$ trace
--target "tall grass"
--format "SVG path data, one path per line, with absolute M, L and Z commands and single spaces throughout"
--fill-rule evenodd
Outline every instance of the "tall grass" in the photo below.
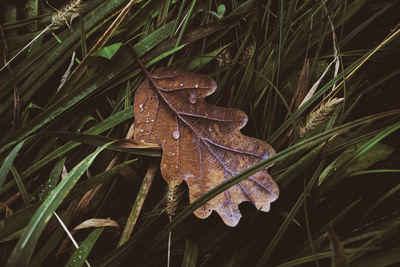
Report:
M 400 82 L 399 55 L 398 1 L 339 0 L 333 1 L 235 1 L 111 1 L 91 0 L 73 8 L 75 19 L 45 33 L 0 72 L 0 123 L 2 131 L 0 138 L 0 266 L 82 266 L 167 266 L 168 233 L 172 231 L 171 266 L 383 266 L 400 263 L 399 148 L 400 108 L 394 84 Z M 171 222 L 164 210 L 165 185 L 158 171 L 151 183 L 142 182 L 150 166 L 158 165 L 161 154 L 159 147 L 125 140 L 133 120 L 133 94 L 145 77 L 130 51 L 132 45 L 148 69 L 168 66 L 208 74 L 216 80 L 219 89 L 206 101 L 217 105 L 240 108 L 250 116 L 243 133 L 266 141 L 277 149 L 277 154 L 255 165 L 215 188 L 190 205 L 185 192 Z M 281 188 L 280 199 L 273 203 L 269 213 L 258 212 L 249 202 L 241 204 L 242 220 L 236 228 L 226 227 L 216 214 L 201 221 L 191 214 L 195 209 L 219 193 L 273 163 L 270 173 Z M 1 1 L 2 66 L 51 23 L 53 8 L 39 0 L 11 1 Z M 80 247 L 75 249 L 54 213 L 60 217 Z M 98 220 L 72 231 L 79 224 L 93 218 L 107 219 L 110 223 Z M 48 1 L 57 9 L 62 11 L 66 1 Z M 299 105 L 312 87 L 316 90 Z

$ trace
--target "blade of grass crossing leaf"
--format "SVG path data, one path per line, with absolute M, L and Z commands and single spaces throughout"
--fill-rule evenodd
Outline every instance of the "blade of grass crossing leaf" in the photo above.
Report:
M 98 148 L 98 149 L 87 157 L 71 170 L 65 179 L 63 179 L 59 185 L 54 189 L 36 212 L 29 223 L 27 229 L 19 240 L 12 253 L 7 263 L 6 267 L 11 267 L 24 266 L 28 265 L 36 244 L 42 232 L 53 213 L 61 203 L 69 192 L 74 186 L 81 176 L 84 174 L 100 152 L 110 145 L 110 143 Z
M 16 145 L 10 153 L 6 158 L 3 163 L 0 169 L 0 187 L 1 189 L 6 179 L 11 166 L 12 166 L 13 162 L 19 151 L 22 147 L 24 142 L 24 140 Z
M 298 152 L 325 140 L 330 137 L 336 135 L 346 132 L 352 128 L 371 122 L 377 119 L 399 114 L 400 110 L 395 110 L 393 111 L 385 112 L 370 116 L 350 122 L 303 140 L 288 148 L 275 154 L 270 157 L 255 164 L 251 167 L 243 171 L 217 186 L 200 197 L 193 202 L 180 212 L 161 232 L 149 245 L 148 251 L 150 251 L 162 241 L 167 236 L 169 231 L 173 229 L 183 222 L 185 218 L 189 216 L 198 208 L 211 199 L 224 191 L 234 185 L 276 162 L 284 159 L 297 152 Z
M 99 227 L 101 228 L 94 229 L 89 235 L 81 244 L 79 247 L 72 255 L 65 266 L 72 267 L 78 267 L 83 266 L 88 256 L 104 229 L 104 227 Z

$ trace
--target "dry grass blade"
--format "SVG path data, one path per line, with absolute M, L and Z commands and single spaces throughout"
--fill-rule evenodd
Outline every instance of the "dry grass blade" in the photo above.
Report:
M 335 31 L 334 25 L 330 16 L 327 8 L 324 1 L 321 1 L 323 7 L 328 19 L 329 25 L 331 29 L 332 33 L 332 44 L 334 52 L 334 54 L 335 68 L 333 78 L 337 77 L 340 65 L 339 54 L 340 53 L 339 49 L 337 45 L 337 37 Z M 332 89 L 333 92 L 335 89 L 336 84 L 333 84 Z
M 8 61 L 5 64 L 0 70 L 0 72 L 8 66 L 14 60 L 24 51 L 34 43 L 37 39 L 51 28 L 51 25 L 49 25 L 44 29 L 37 35 L 27 44 L 20 50 L 19 50 L 17 54 L 16 54 Z
M 324 71 L 320 77 L 313 85 L 307 94 L 304 98 L 302 102 L 300 103 L 299 108 L 307 102 L 314 94 L 318 88 L 319 85 L 328 72 L 332 65 L 336 60 L 334 59 L 333 61 L 329 63 L 329 64 Z
M 104 226 L 111 227 L 115 227 L 119 228 L 119 224 L 115 220 L 107 219 L 96 218 L 92 218 L 84 221 L 74 228 L 71 232 L 73 234 L 77 231 L 83 229 L 94 227 L 106 227 Z
M 70 63 L 67 69 L 63 75 L 61 79 L 61 81 L 59 87 L 57 88 L 57 92 L 62 88 L 70 74 L 72 67 L 74 63 L 75 57 L 75 53 L 76 55 L 75 50 L 72 54 Z
M 386 38 L 368 54 L 358 65 L 358 66 L 353 69 L 339 84 L 334 91 L 331 91 L 325 98 L 325 99 L 332 98 L 338 93 L 338 89 L 342 87 L 346 81 L 347 81 L 365 64 L 368 60 L 385 46 L 395 39 L 400 33 L 400 23 L 396 25 L 396 26 Z
M 156 163 L 152 162 L 149 166 L 144 178 L 141 186 L 137 195 L 137 197 L 133 206 L 122 234 L 118 246 L 124 245 L 123 244 L 128 241 L 131 234 L 136 223 L 148 193 L 156 172 L 158 168 Z

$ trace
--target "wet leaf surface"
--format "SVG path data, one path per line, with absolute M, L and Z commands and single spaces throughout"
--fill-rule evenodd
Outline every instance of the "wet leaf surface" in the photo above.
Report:
M 146 80 L 137 89 L 134 102 L 135 128 L 134 138 L 139 141 L 158 144 L 162 146 L 161 174 L 168 184 L 178 185 L 184 180 L 188 184 L 190 203 L 221 183 L 261 160 L 265 159 L 275 153 L 274 149 L 263 141 L 241 134 L 240 130 L 247 122 L 247 115 L 240 110 L 215 106 L 207 103 L 204 98 L 214 92 L 217 86 L 213 79 L 204 75 L 173 69 L 161 69 L 151 74 L 153 81 Z M 266 168 L 220 194 L 195 211 L 195 215 L 200 218 L 207 218 L 214 209 L 228 226 L 235 226 L 239 222 L 241 215 L 238 205 L 242 202 L 249 201 L 262 211 L 269 211 L 271 202 L 275 201 L 280 193 L 278 187 L 269 174 Z

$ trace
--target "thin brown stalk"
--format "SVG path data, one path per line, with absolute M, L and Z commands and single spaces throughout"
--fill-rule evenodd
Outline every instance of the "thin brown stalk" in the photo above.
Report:
M 148 168 L 139 190 L 134 204 L 132 208 L 126 224 L 120 239 L 118 247 L 122 245 L 129 240 L 134 227 L 137 221 L 145 200 L 148 194 L 151 185 L 158 167 L 158 164 L 155 162 L 151 162 Z

